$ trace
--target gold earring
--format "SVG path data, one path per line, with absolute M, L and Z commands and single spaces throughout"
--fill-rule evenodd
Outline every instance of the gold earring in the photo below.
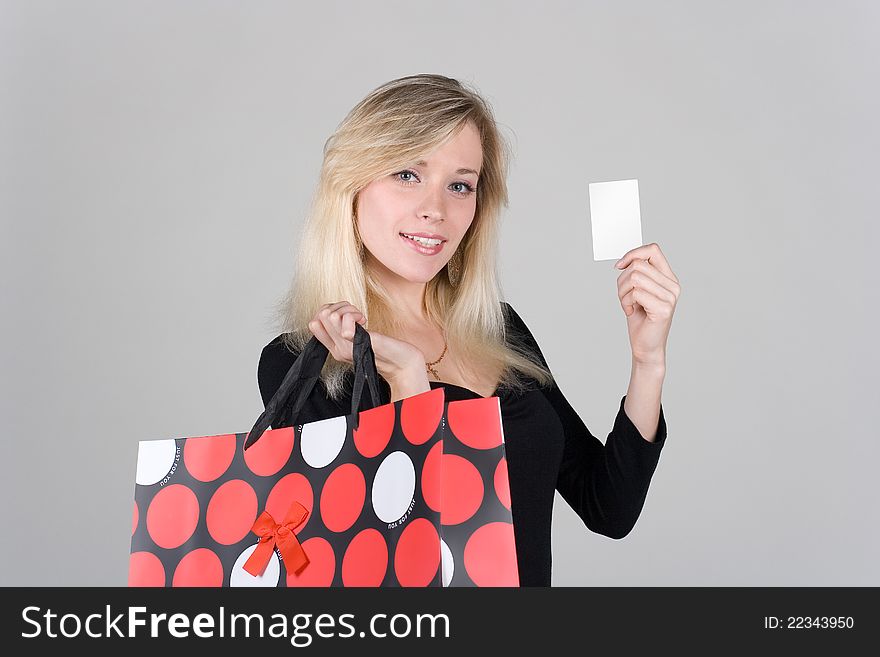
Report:
M 456 251 L 447 263 L 447 273 L 450 284 L 454 287 L 457 287 L 460 281 L 461 273 L 461 252 L 459 248 Z

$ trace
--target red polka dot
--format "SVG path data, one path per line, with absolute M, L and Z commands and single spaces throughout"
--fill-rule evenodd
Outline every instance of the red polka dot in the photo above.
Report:
M 401 406 L 401 428 L 408 441 L 415 445 L 420 445 L 428 441 L 435 433 L 440 423 L 444 408 L 445 394 L 443 388 L 438 388 L 404 399 Z
M 232 545 L 242 540 L 249 533 L 258 514 L 258 505 L 257 496 L 251 485 L 241 479 L 235 479 L 222 484 L 213 495 L 208 505 L 206 515 L 206 522 L 209 533 L 217 542 L 223 545 Z
M 423 497 L 428 507 L 437 512 L 441 511 L 442 458 L 443 440 L 436 443 L 430 450 L 425 459 L 422 470 L 421 484 Z
M 236 446 L 236 434 L 192 438 L 188 438 L 185 442 L 183 454 L 186 469 L 195 479 L 205 482 L 213 481 L 219 477 L 228 469 L 234 458 Z
M 154 497 L 147 510 L 146 523 L 148 532 L 153 540 L 158 546 L 169 549 L 177 548 L 184 543 L 191 537 L 197 526 L 200 511 L 197 497 L 187 486 L 180 484 L 172 484 L 160 490 Z
M 294 427 L 285 427 L 265 431 L 257 441 L 244 451 L 244 460 L 251 471 L 260 476 L 270 476 L 276 474 L 288 461 L 293 449 L 295 434 Z
M 314 499 L 311 485 L 304 475 L 297 473 L 292 473 L 282 478 L 273 488 L 267 497 L 266 510 L 278 524 L 282 523 L 293 501 L 299 502 L 309 513 L 305 521 L 294 530 L 295 535 L 308 525 L 312 512 Z
M 449 428 L 460 441 L 466 445 L 475 449 L 488 449 L 502 445 L 502 427 L 500 411 L 500 399 L 495 397 L 481 399 L 463 400 L 449 403 L 447 415 Z
M 223 566 L 219 558 L 212 550 L 205 548 L 198 548 L 185 555 L 181 560 L 175 570 L 172 582 L 172 587 L 222 587 L 224 580 Z
M 464 566 L 471 579 L 478 587 L 515 587 L 519 585 L 513 526 L 510 522 L 493 522 L 482 526 L 471 535 L 464 549 Z
M 387 546 L 381 532 L 371 528 L 362 531 L 354 537 L 348 547 L 343 558 L 342 569 L 342 575 L 343 585 L 347 587 L 379 587 L 384 579 L 387 569 L 389 556 Z
M 460 456 L 452 454 L 442 454 L 442 496 L 441 523 L 447 525 L 453 525 L 461 523 L 469 519 L 482 504 L 484 489 L 482 478 L 475 466 L 468 460 Z
M 165 587 L 165 574 L 163 565 L 157 556 L 149 552 L 141 551 L 130 554 L 128 587 Z
M 320 511 L 323 522 L 328 529 L 335 532 L 344 532 L 352 526 L 361 514 L 364 506 L 366 491 L 366 485 L 364 475 L 358 466 L 352 463 L 346 463 L 336 468 L 328 477 L 321 492 Z
M 417 518 L 410 523 L 401 534 L 396 547 L 394 561 L 395 572 L 401 586 L 421 587 L 429 585 L 436 576 L 440 563 L 440 537 L 434 525 L 427 518 Z
M 303 542 L 302 547 L 309 559 L 309 563 L 297 574 L 288 571 L 286 581 L 288 587 L 328 587 L 332 585 L 335 572 L 335 555 L 332 547 L 329 542 L 320 537 L 313 537 Z
M 507 461 L 502 457 L 495 470 L 494 477 L 494 487 L 499 500 L 509 511 L 511 508 L 510 494 Z
M 133 506 L 132 525 L 131 532 L 133 537 L 136 530 L 138 524 L 139 516 L 139 510 L 136 500 Z
M 353 431 L 353 438 L 356 448 L 364 457 L 371 458 L 377 456 L 387 447 L 392 434 L 395 418 L 395 406 L 391 404 L 386 404 L 361 412 L 359 417 L 358 428 Z

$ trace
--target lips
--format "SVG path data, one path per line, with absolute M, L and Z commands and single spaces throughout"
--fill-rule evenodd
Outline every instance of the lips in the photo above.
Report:
M 399 234 L 430 239 L 438 239 L 444 242 L 448 241 L 444 236 L 436 234 L 431 233 L 419 232 L 402 232 Z
M 433 246 L 426 246 L 404 236 L 406 234 L 400 233 L 399 237 L 409 248 L 422 255 L 431 256 L 439 254 L 445 245 L 445 241 Z

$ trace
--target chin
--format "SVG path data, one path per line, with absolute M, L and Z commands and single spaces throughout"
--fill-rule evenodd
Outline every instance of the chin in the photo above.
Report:
M 440 264 L 439 268 L 430 270 L 426 269 L 421 269 L 414 267 L 409 270 L 402 270 L 397 267 L 389 266 L 386 261 L 374 257 L 374 263 L 377 262 L 389 273 L 413 283 L 426 283 L 434 279 L 447 263 L 445 261 Z
M 392 270 L 399 277 L 413 283 L 425 283 L 429 282 L 435 278 L 439 271 L 429 272 L 401 272 Z
M 410 282 L 419 283 L 428 283 L 436 277 L 437 273 L 436 271 L 434 274 L 429 274 L 418 276 L 406 277 Z

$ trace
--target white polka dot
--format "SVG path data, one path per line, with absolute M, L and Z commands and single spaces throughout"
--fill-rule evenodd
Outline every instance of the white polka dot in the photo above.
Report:
M 441 572 L 442 586 L 448 587 L 452 579 L 454 572 L 454 557 L 448 545 L 441 538 Z
M 174 464 L 177 453 L 176 442 L 173 438 L 159 440 L 139 441 L 136 477 L 136 484 L 148 486 L 156 483 L 163 479 L 169 472 Z
M 230 577 L 230 587 L 278 587 L 280 572 L 280 562 L 274 550 L 266 567 L 262 575 L 255 577 L 243 568 L 244 564 L 255 550 L 258 544 L 255 543 L 244 550 L 237 559 L 233 567 Z
M 396 451 L 388 455 L 379 466 L 374 479 L 372 489 L 372 502 L 375 513 L 382 521 L 390 523 L 400 519 L 408 510 L 415 491 L 415 471 L 412 461 L 404 452 Z
M 345 415 L 309 423 L 302 426 L 301 445 L 303 458 L 307 464 L 314 468 L 321 468 L 325 467 L 334 461 L 340 452 L 344 444 L 347 431 L 347 423 Z

